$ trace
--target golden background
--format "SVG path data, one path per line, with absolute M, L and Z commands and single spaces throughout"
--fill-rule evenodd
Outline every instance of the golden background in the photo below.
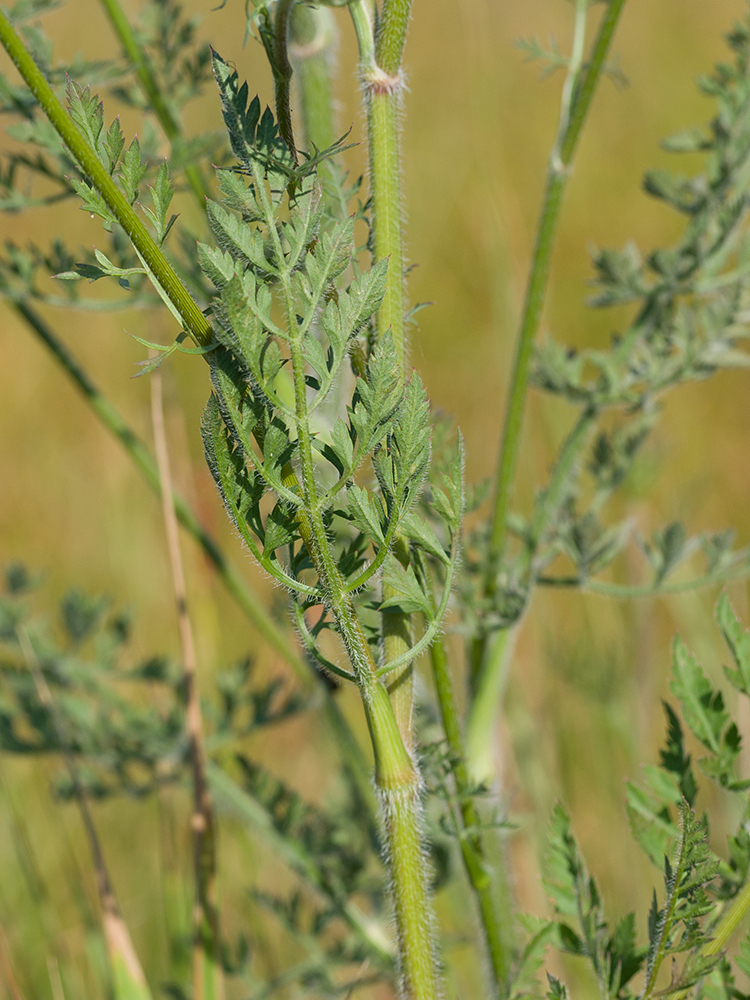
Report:
M 466 437 L 470 480 L 489 475 L 493 469 L 512 353 L 548 155 L 557 122 L 561 75 L 544 80 L 513 43 L 521 37 L 556 35 L 563 50 L 569 46 L 573 7 L 559 0 L 415 0 L 406 58 L 409 85 L 403 125 L 404 174 L 411 301 L 431 300 L 411 338 L 411 361 L 422 373 L 434 404 L 455 415 Z M 623 604 L 595 596 L 538 592 L 523 630 L 509 685 L 498 758 L 518 830 L 509 836 L 517 894 L 524 909 L 541 913 L 546 905 L 537 872 L 542 832 L 555 799 L 566 803 L 613 917 L 637 907 L 641 937 L 652 888 L 661 881 L 631 840 L 624 811 L 624 780 L 656 760 L 664 729 L 660 699 L 668 695 L 669 638 L 678 630 L 716 680 L 726 656 L 712 618 L 713 591 Z M 0 556 L 44 572 L 47 606 L 70 586 L 110 596 L 114 604 L 135 610 L 134 650 L 179 655 L 160 508 L 129 460 L 15 315 L 2 306 L 0 389 Z M 636 241 L 645 252 L 672 242 L 682 220 L 640 190 L 645 168 L 692 169 L 700 161 L 666 155 L 659 139 L 713 116 L 714 106 L 696 90 L 695 79 L 728 54 L 721 36 L 746 9 L 741 0 L 629 0 L 612 49 L 630 84 L 623 90 L 604 79 L 585 129 L 565 199 L 542 331 L 574 345 L 604 345 L 625 314 L 589 310 L 590 248 Z M 749 373 L 737 372 L 676 391 L 616 505 L 645 533 L 679 518 L 691 532 L 736 527 L 739 545 L 750 542 L 748 436 Z M 86 985 L 86 932 L 75 897 L 82 887 L 94 899 L 86 853 L 74 808 L 54 803 L 48 791 L 54 764 L 0 760 L 2 780 L 27 819 L 58 927 Z M 126 915 L 152 984 L 165 977 L 167 949 L 162 910 L 170 869 L 157 849 L 163 817 L 153 804 L 117 801 L 97 808 L 98 820 Z M 173 334 L 169 320 L 136 313 L 58 313 L 44 312 L 130 422 L 150 441 L 148 379 L 130 380 L 143 351 L 124 331 L 161 341 Z M 202 459 L 197 423 L 208 389 L 205 366 L 194 358 L 170 360 L 165 380 L 176 482 L 270 603 L 280 600 L 237 549 Z M 285 672 L 229 602 L 191 541 L 183 541 L 203 676 L 250 651 L 262 676 Z M 250 835 L 228 822 L 221 838 L 226 922 L 248 929 L 270 972 L 286 961 L 267 916 L 255 912 L 245 889 L 255 880 L 277 889 L 294 883 Z M 291 721 L 250 743 L 252 752 L 311 799 L 323 799 L 330 782 L 330 744 L 313 719 Z M 0 917 L 35 998 L 49 993 L 44 946 L 14 854 L 6 812 L 0 812 Z M 243 5 L 231 0 L 221 10 L 191 2 L 188 9 L 202 15 L 201 34 L 249 80 L 250 89 L 271 100 L 270 75 L 258 44 L 243 46 Z M 527 408 L 516 502 L 527 505 L 572 417 L 565 406 L 532 394 Z M 94 0 L 71 0 L 43 20 L 59 59 L 116 53 L 109 26 Z M 60 230 L 72 245 L 103 244 L 101 228 L 70 200 L 52 208 L 0 219 L 3 239 L 45 241 Z M 363 138 L 353 34 L 345 10 L 340 12 L 339 126 Z M 450 940 L 445 955 L 463 997 L 475 995 L 482 978 L 465 943 Z M 189 111 L 187 131 L 218 125 L 218 97 L 209 90 Z M 594 996 L 594 986 L 572 965 L 565 971 L 577 996 Z M 188 871 L 187 832 L 178 826 L 174 867 Z M 738 611 L 748 614 L 744 583 L 729 587 Z M 449 931 L 458 896 L 438 900 Z M 719 845 L 726 820 L 719 810 L 711 832 Z M 351 153 L 352 171 L 364 169 L 363 146 Z M 184 817 L 184 800 L 173 795 L 178 825 Z M 122 124 L 128 136 L 135 120 L 126 111 Z M 198 225 L 187 200 L 181 210 Z M 107 121 L 119 109 L 108 100 Z

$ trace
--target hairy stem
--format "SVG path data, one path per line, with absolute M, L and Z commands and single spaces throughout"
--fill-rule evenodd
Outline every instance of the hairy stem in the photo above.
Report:
M 295 407 L 303 497 L 310 530 L 306 544 L 350 660 L 363 702 L 375 756 L 375 783 L 381 800 L 387 857 L 391 878 L 399 948 L 399 962 L 404 997 L 408 1000 L 436 1000 L 439 991 L 433 939 L 433 918 L 423 851 L 419 772 L 402 736 L 387 691 L 377 680 L 377 669 L 365 633 L 334 557 L 321 514 L 312 454 L 303 348 L 303 332 L 297 320 L 289 272 L 282 269 L 280 277 L 286 314 L 295 394 Z M 271 235 L 276 245 L 277 260 L 283 260 L 278 234 L 272 228 Z M 263 177 L 258 175 L 255 186 L 260 187 Z
M 119 41 L 132 64 L 141 87 L 166 137 L 172 145 L 181 138 L 182 132 L 179 121 L 164 98 L 146 54 L 143 50 L 123 9 L 118 0 L 101 0 Z M 204 211 L 208 190 L 200 171 L 196 165 L 186 166 L 184 172 L 197 201 Z
M 497 469 L 484 591 L 489 599 L 495 593 L 498 568 L 505 548 L 509 505 L 520 447 L 522 420 L 528 382 L 529 367 L 546 295 L 552 254 L 562 201 L 572 161 L 605 61 L 625 0 L 610 0 L 599 29 L 588 64 L 578 80 L 580 65 L 573 64 L 566 88 L 567 98 L 562 110 L 558 135 L 551 156 L 520 328 L 517 341 Z M 472 671 L 475 677 L 481 668 L 486 649 L 487 637 L 483 635 L 472 649 Z
M 193 786 L 193 811 L 190 822 L 193 841 L 194 885 L 193 930 L 193 1000 L 222 1000 L 224 993 L 218 908 L 216 900 L 216 845 L 217 825 L 207 775 L 207 760 L 197 675 L 197 661 L 192 625 L 189 613 L 185 580 L 175 509 L 172 500 L 173 490 L 164 414 L 161 373 L 157 371 L 151 377 L 152 421 L 161 488 L 162 504 L 180 636 L 186 705 L 186 722 Z
M 397 0 L 383 6 L 376 36 L 373 10 L 362 0 L 349 5 L 359 43 L 360 73 L 367 113 L 375 260 L 388 259 L 389 263 L 385 296 L 377 315 L 377 334 L 380 338 L 390 329 L 402 366 L 406 357 L 403 230 L 399 140 L 399 118 L 403 85 L 400 68 L 411 1 Z M 389 690 L 399 726 L 407 746 L 413 746 L 413 664 L 410 663 L 389 680 Z M 409 615 L 393 614 L 385 617 L 383 623 L 383 640 L 384 666 L 404 656 L 412 644 L 412 623 Z M 398 540 L 393 552 L 405 566 L 408 561 L 408 548 Z M 386 585 L 383 589 L 384 600 L 394 596 Z
M 278 0 L 273 31 L 273 39 L 266 44 L 267 51 L 271 55 L 270 62 L 275 84 L 275 97 L 276 113 L 280 134 L 284 139 L 295 163 L 299 160 L 293 130 L 291 103 L 292 66 L 289 59 L 288 46 L 291 19 L 296 0 Z

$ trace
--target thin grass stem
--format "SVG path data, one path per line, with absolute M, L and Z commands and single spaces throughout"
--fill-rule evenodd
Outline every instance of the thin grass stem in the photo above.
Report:
M 18 627 L 16 633 L 20 648 L 32 677 L 39 700 L 50 716 L 70 778 L 91 854 L 102 917 L 103 930 L 112 974 L 115 1000 L 153 1000 L 127 926 L 123 918 L 106 863 L 103 851 L 73 755 L 70 750 L 70 739 L 56 706 L 28 632 L 24 627 Z
M 0 924 L 0 968 L 10 999 L 11 1000 L 26 1000 L 16 977 L 12 961 L 11 954 L 6 934 L 4 928 Z
M 155 446 L 161 489 L 162 506 L 180 637 L 186 706 L 186 729 L 188 738 L 193 790 L 193 810 L 190 823 L 193 842 L 194 886 L 193 928 L 193 995 L 196 1000 L 222 1000 L 224 993 L 216 883 L 217 866 L 216 849 L 217 825 L 206 771 L 207 760 L 197 675 L 197 659 L 188 602 L 177 520 L 173 500 L 172 478 L 164 416 L 161 372 L 155 371 L 151 378 L 151 407 Z

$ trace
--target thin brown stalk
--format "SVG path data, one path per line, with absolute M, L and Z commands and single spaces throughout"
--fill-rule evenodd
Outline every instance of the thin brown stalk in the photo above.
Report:
M 65 727 L 60 717 L 27 630 L 21 626 L 16 633 L 24 657 L 31 673 L 39 700 L 49 713 L 54 727 L 80 812 L 92 859 L 98 896 L 102 912 L 103 932 L 113 970 L 123 966 L 129 977 L 143 992 L 144 996 L 148 995 L 145 977 L 126 924 L 122 916 L 114 888 L 111 881 L 101 845 L 90 811 L 85 791 L 81 783 Z
M 0 923 L 0 969 L 9 995 L 12 1000 L 25 1000 L 24 996 L 16 978 L 12 963 L 9 946 L 5 932 Z
M 207 775 L 207 760 L 197 679 L 197 660 L 193 633 L 188 607 L 184 572 L 179 541 L 178 525 L 173 501 L 172 480 L 163 408 L 162 380 L 158 370 L 151 377 L 151 403 L 155 450 L 161 485 L 162 505 L 177 613 L 182 654 L 186 704 L 186 720 L 193 788 L 193 812 L 191 818 L 195 887 L 195 896 L 193 916 L 193 1000 L 222 996 L 219 919 L 216 901 L 216 822 Z M 211 986 L 205 981 L 209 976 L 212 981 Z

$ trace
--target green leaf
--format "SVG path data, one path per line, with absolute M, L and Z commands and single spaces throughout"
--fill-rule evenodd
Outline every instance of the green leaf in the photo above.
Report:
M 716 619 L 726 642 L 732 654 L 736 669 L 725 668 L 726 675 L 734 687 L 743 694 L 750 696 L 750 633 L 744 627 L 732 607 L 726 592 L 722 592 L 716 606 Z
M 104 149 L 101 138 L 104 122 L 104 112 L 103 105 L 99 100 L 98 95 L 92 95 L 89 87 L 83 88 L 75 81 L 69 79 L 66 91 L 68 100 L 68 108 L 70 116 L 87 141 L 103 164 L 109 169 L 109 158 Z
M 376 497 L 356 485 L 352 484 L 347 487 L 347 510 L 355 527 L 367 537 L 378 545 L 382 545 L 384 541 L 383 529 L 381 525 L 382 511 Z
M 125 195 L 131 205 L 135 203 L 139 194 L 139 186 L 146 170 L 146 164 L 141 162 L 140 144 L 136 136 L 131 143 L 122 159 L 119 170 L 120 184 Z
M 547 995 L 548 1000 L 569 1000 L 569 993 L 566 985 L 552 974 L 547 973 L 549 987 Z
M 114 118 L 102 144 L 108 160 L 107 166 L 111 175 L 114 172 L 125 144 L 124 137 L 120 125 L 119 118 Z
M 262 276 L 275 274 L 279 271 L 273 258 L 273 252 L 269 248 L 269 257 L 266 253 L 266 244 L 259 230 L 252 227 L 217 203 L 210 200 L 207 202 L 208 222 L 220 248 L 228 253 L 236 260 L 248 267 L 255 267 Z
M 677 636 L 673 644 L 672 672 L 671 689 L 682 705 L 684 718 L 688 726 L 701 743 L 717 755 L 720 751 L 722 731 L 729 718 L 725 709 L 721 692 L 714 691 L 696 659 Z
M 198 241 L 197 247 L 198 261 L 204 273 L 219 290 L 230 281 L 235 274 L 235 268 L 232 255 L 217 248 L 211 247 Z
M 278 502 L 272 510 L 267 519 L 265 527 L 264 550 L 264 555 L 272 555 L 275 550 L 287 545 L 298 537 L 295 514 L 284 502 Z
M 163 243 L 169 230 L 177 217 L 172 215 L 171 221 L 167 222 L 167 213 L 174 194 L 174 188 L 170 182 L 167 164 L 163 162 L 160 166 L 154 186 L 150 187 L 153 209 L 144 205 L 143 210 L 155 228 L 156 240 L 159 245 Z
M 667 808 L 662 801 L 628 781 L 626 788 L 626 810 L 632 833 L 635 839 L 648 858 L 661 870 L 664 858 L 670 850 L 678 831 L 668 812 Z
M 411 565 L 405 569 L 393 555 L 389 555 L 385 560 L 382 578 L 384 586 L 389 588 L 394 594 L 379 605 L 382 612 L 391 609 L 407 614 L 422 613 L 429 621 L 434 615 L 431 600 L 424 592 L 417 578 Z
M 332 439 L 333 449 L 337 456 L 341 464 L 341 472 L 345 475 L 345 471 L 353 469 L 354 455 L 354 446 L 349 427 L 340 417 L 335 422 L 331 435 Z
M 428 520 L 417 511 L 408 514 L 400 523 L 399 530 L 407 538 L 446 565 L 450 564 L 450 559 L 437 537 Z

